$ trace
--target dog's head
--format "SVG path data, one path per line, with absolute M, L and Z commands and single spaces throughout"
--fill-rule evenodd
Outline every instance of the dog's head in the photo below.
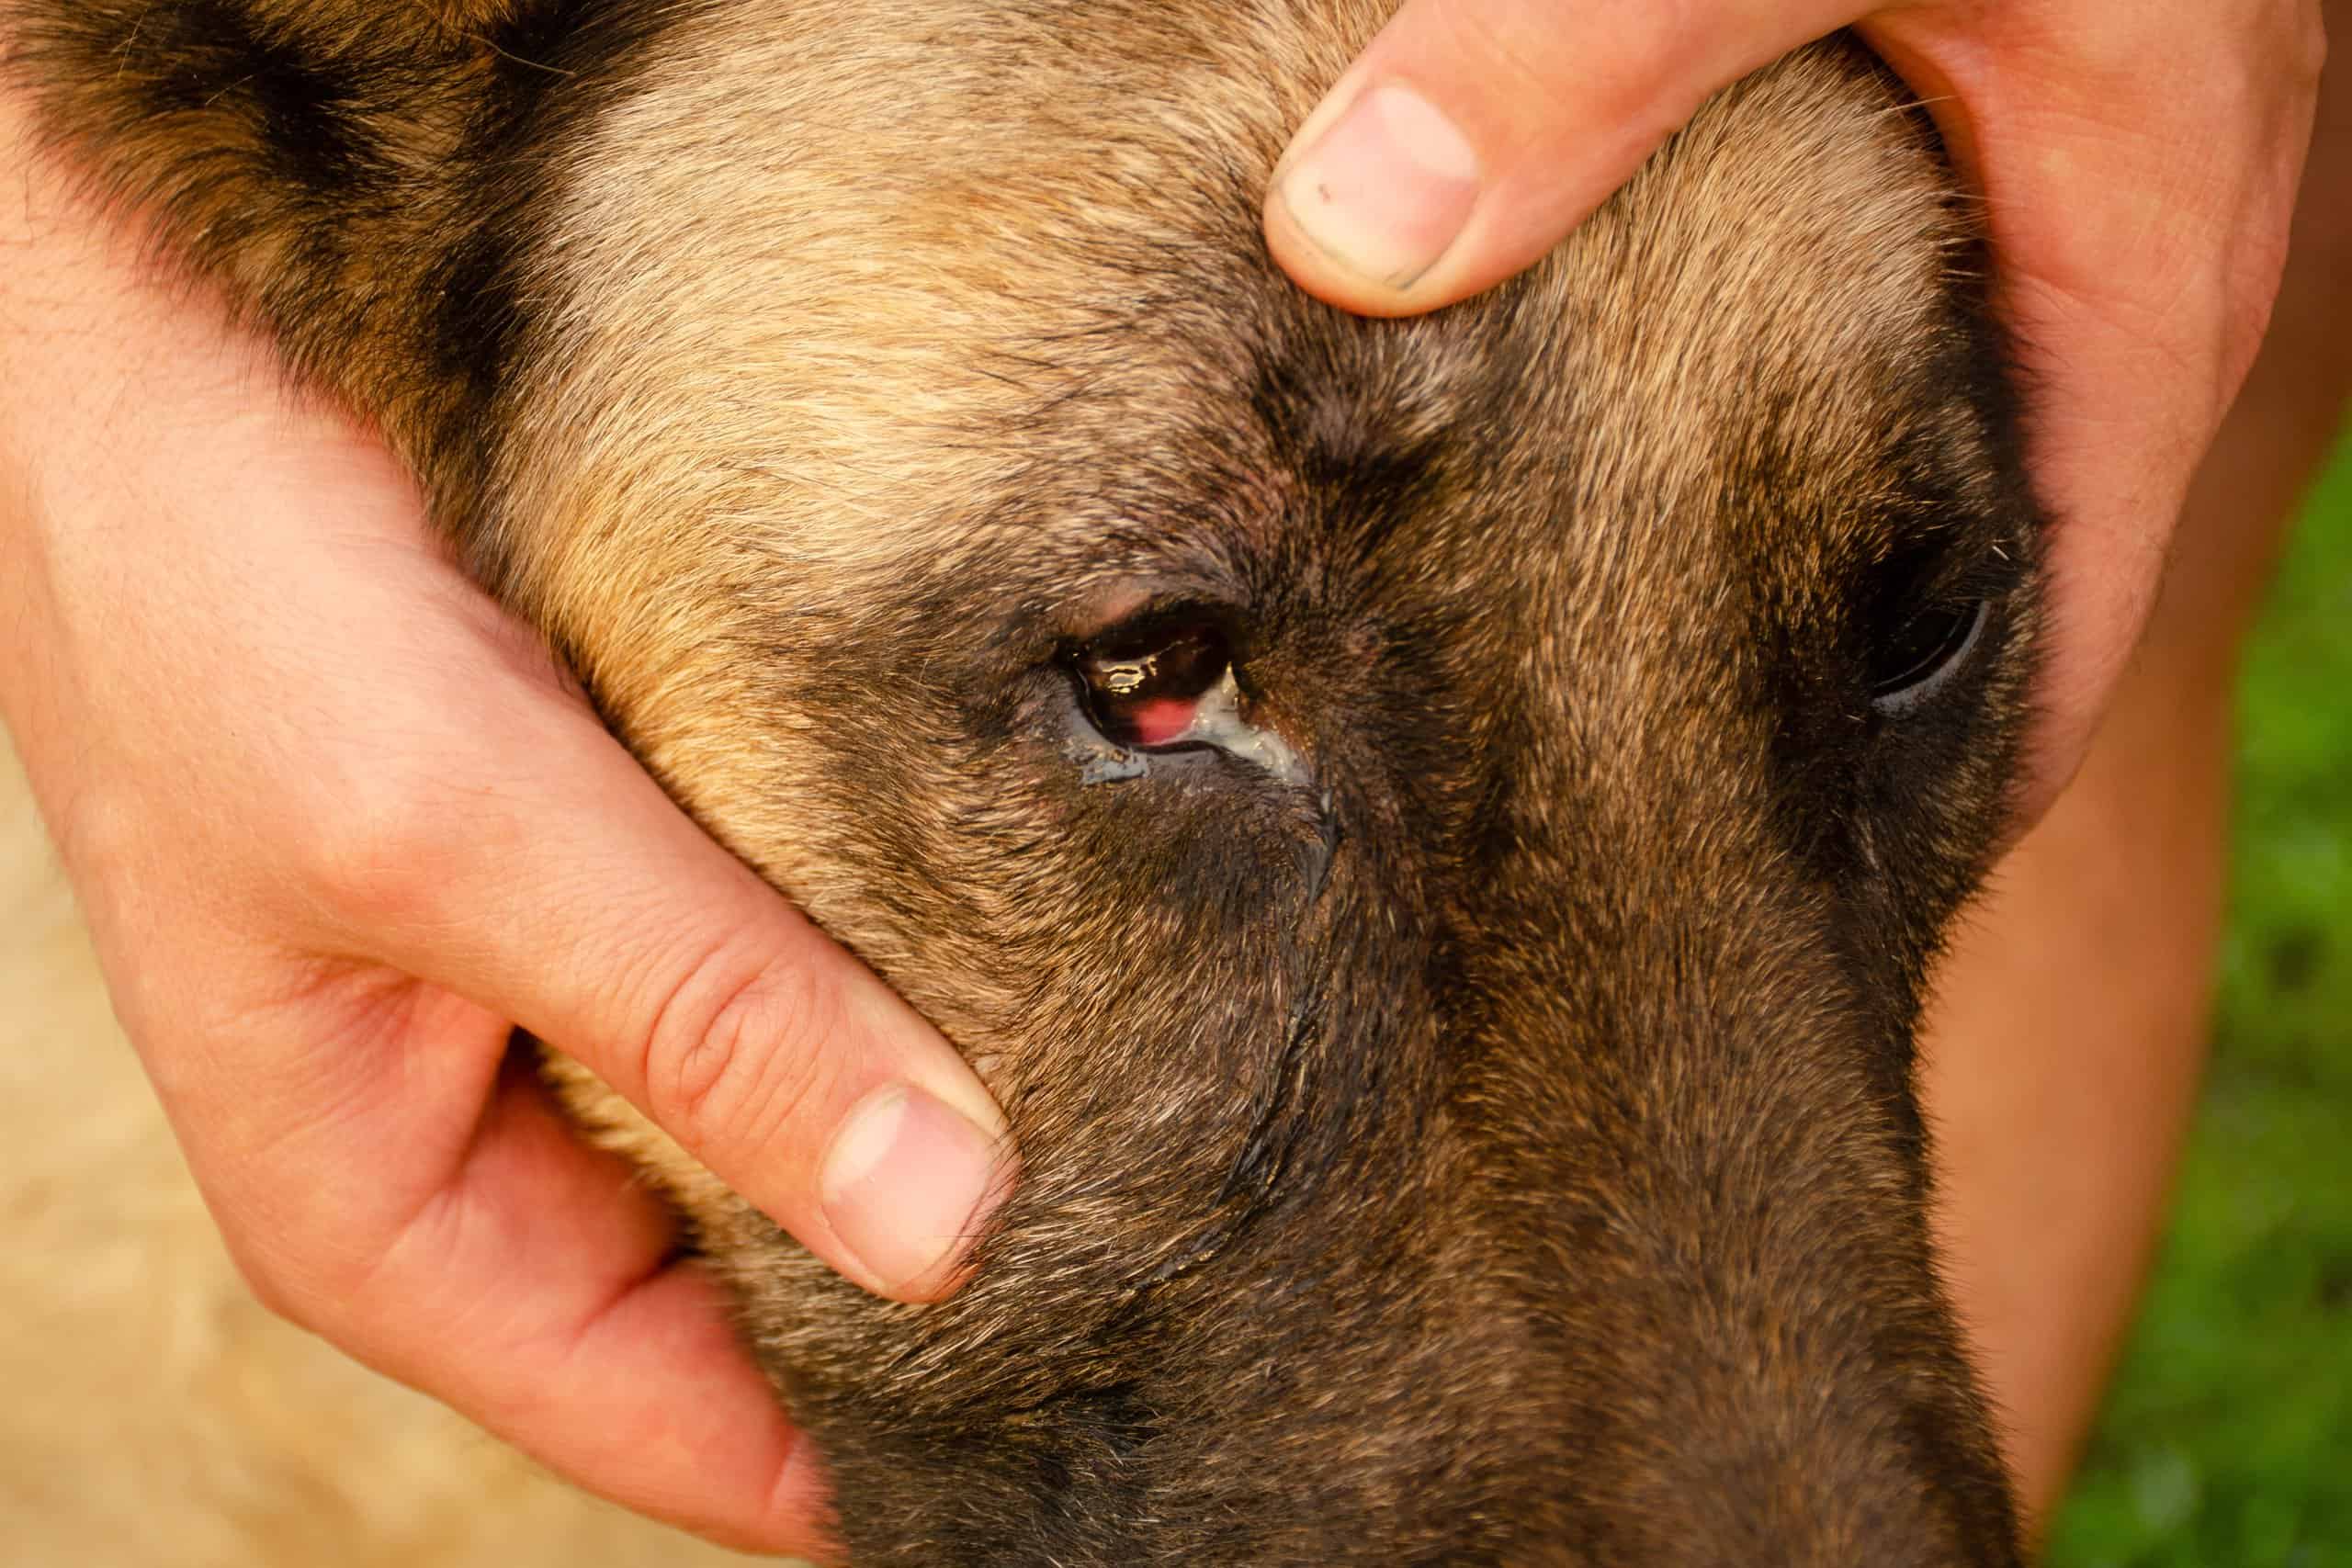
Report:
M 836 1467 L 849 1538 L 876 1562 L 2002 1562 L 2009 1528 L 1995 1464 L 1928 1267 L 1909 1040 L 1924 965 L 1997 830 L 2021 713 L 2034 543 L 1962 226 L 1923 127 L 1848 52 L 1815 53 L 1727 96 L 1547 265 L 1488 299 L 1413 323 L 1355 321 L 1299 296 L 1266 262 L 1255 214 L 1279 135 L 1347 41 L 1166 5 L 978 27 L 911 66 L 862 39 L 752 24 L 653 68 L 583 152 L 546 265 L 563 307 L 505 461 L 516 490 L 493 567 L 555 630 L 624 734 L 704 821 L 869 960 L 975 1057 L 1012 1118 L 1024 1168 L 962 1295 L 921 1311 L 863 1300 L 739 1203 L 693 1204 L 783 1390 Z M 854 87 L 900 70 L 920 90 Z
M 876 1302 L 837 1280 L 610 1098 L 577 1089 L 582 1113 L 668 1183 L 740 1296 L 750 1337 L 833 1466 L 848 1541 L 873 1563 L 2014 1564 L 2014 1528 L 1997 1461 L 1930 1266 L 1910 1037 L 1927 964 L 2000 830 L 2024 716 L 2037 544 L 1969 230 L 1925 124 L 1854 49 L 1815 50 L 1727 93 L 1544 265 L 1479 300 L 1409 322 L 1354 320 L 1299 294 L 1265 258 L 1256 214 L 1281 138 L 1380 18 L 1373 0 L 706 4 L 512 8 L 457 96 L 508 141 L 492 180 L 480 138 L 443 145 L 445 208 L 381 215 L 426 264 L 379 267 L 387 327 L 264 270 L 247 288 L 317 367 L 341 334 L 377 346 L 359 384 L 438 484 L 483 579 L 550 632 L 622 736 L 703 823 L 871 963 L 970 1055 L 1011 1116 L 1023 1172 L 958 1296 L 922 1309 Z M 435 119 L 358 117 L 427 162 Z

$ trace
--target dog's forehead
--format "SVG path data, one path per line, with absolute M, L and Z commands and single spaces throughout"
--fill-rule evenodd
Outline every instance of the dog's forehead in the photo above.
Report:
M 1256 204 L 1306 86 L 1272 78 L 1325 70 L 1345 39 L 1303 38 L 1281 7 L 1243 7 L 1229 37 L 1166 36 L 1137 60 L 1131 20 L 1091 51 L 1083 28 L 1040 55 L 1016 37 L 933 38 L 908 14 L 892 29 L 828 28 L 820 7 L 746 20 L 721 48 L 653 62 L 575 152 L 544 269 L 548 375 L 518 418 L 507 483 L 534 525 L 514 531 L 554 619 L 609 626 L 723 580 L 741 606 L 802 577 L 865 596 L 984 527 L 1014 527 L 1046 558 L 1104 546 L 1107 522 L 1215 526 L 1237 513 L 1272 516 L 1301 460 L 1419 455 L 1450 462 L 1454 491 L 1511 495 L 1521 535 L 1492 541 L 1584 574 L 1640 573 L 1709 553 L 1726 491 L 1759 468 L 1802 474 L 1817 495 L 1867 490 L 1898 397 L 1887 376 L 1936 331 L 1934 268 L 1961 231 L 1912 123 L 1855 89 L 1849 65 L 1801 60 L 1732 93 L 1532 276 L 1497 297 L 1410 323 L 1360 322 L 1298 295 L 1265 260 Z M 1826 181 L 1832 148 L 1850 165 L 1858 119 L 1884 155 L 1883 179 Z M 1468 503 L 1430 517 L 1464 533 L 1496 525 Z M 1135 518 L 1131 500 L 1158 486 L 1168 516 Z M 871 86 L 843 93 L 838 76 L 864 72 Z

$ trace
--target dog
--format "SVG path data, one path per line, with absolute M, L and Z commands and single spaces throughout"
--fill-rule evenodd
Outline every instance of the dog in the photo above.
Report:
M 858 1564 L 2018 1565 L 2018 1525 L 1986 1413 L 1937 1279 L 1911 1039 L 1929 964 L 2005 829 L 2035 665 L 2039 536 L 1979 236 L 1928 121 L 1857 43 L 1831 39 L 1720 94 L 1608 204 L 1527 276 L 1423 320 L 1357 320 L 1300 294 L 1266 258 L 1257 215 L 1283 138 L 1385 17 L 1376 0 L 0 0 L 14 71 L 60 151 L 274 338 L 297 373 L 376 421 L 476 579 L 546 635 L 618 736 L 695 818 L 880 973 L 967 1053 L 1008 1112 L 1023 1165 L 955 1298 L 911 1310 L 842 1282 L 575 1065 L 547 1069 L 586 1134 L 638 1162 L 734 1292 L 745 1338 L 835 1477 L 842 1539 Z

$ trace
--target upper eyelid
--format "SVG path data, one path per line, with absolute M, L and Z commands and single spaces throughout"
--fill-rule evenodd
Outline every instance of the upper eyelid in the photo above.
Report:
M 1984 601 L 2005 602 L 2030 589 L 2037 566 L 2029 552 L 1999 538 L 1979 542 L 1950 537 L 1915 536 L 1863 566 L 1851 603 L 1856 613 L 1879 616 L 1893 615 L 1895 625 L 1926 607 Z

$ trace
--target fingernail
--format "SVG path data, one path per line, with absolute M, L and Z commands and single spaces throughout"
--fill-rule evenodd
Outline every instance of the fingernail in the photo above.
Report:
M 820 1194 L 832 1231 L 878 1284 L 894 1292 L 924 1282 L 961 1253 L 996 1196 L 1000 1139 L 930 1095 L 902 1085 L 873 1091 L 850 1113 L 827 1154 L 820 1174 Z
M 1440 110 L 1407 86 L 1384 84 L 1360 95 L 1333 125 L 1284 170 L 1278 186 L 1284 208 L 1302 231 L 1329 258 L 1360 276 L 1396 288 L 1408 288 L 1444 254 L 1467 222 L 1481 188 L 1479 159 L 1467 139 Z

